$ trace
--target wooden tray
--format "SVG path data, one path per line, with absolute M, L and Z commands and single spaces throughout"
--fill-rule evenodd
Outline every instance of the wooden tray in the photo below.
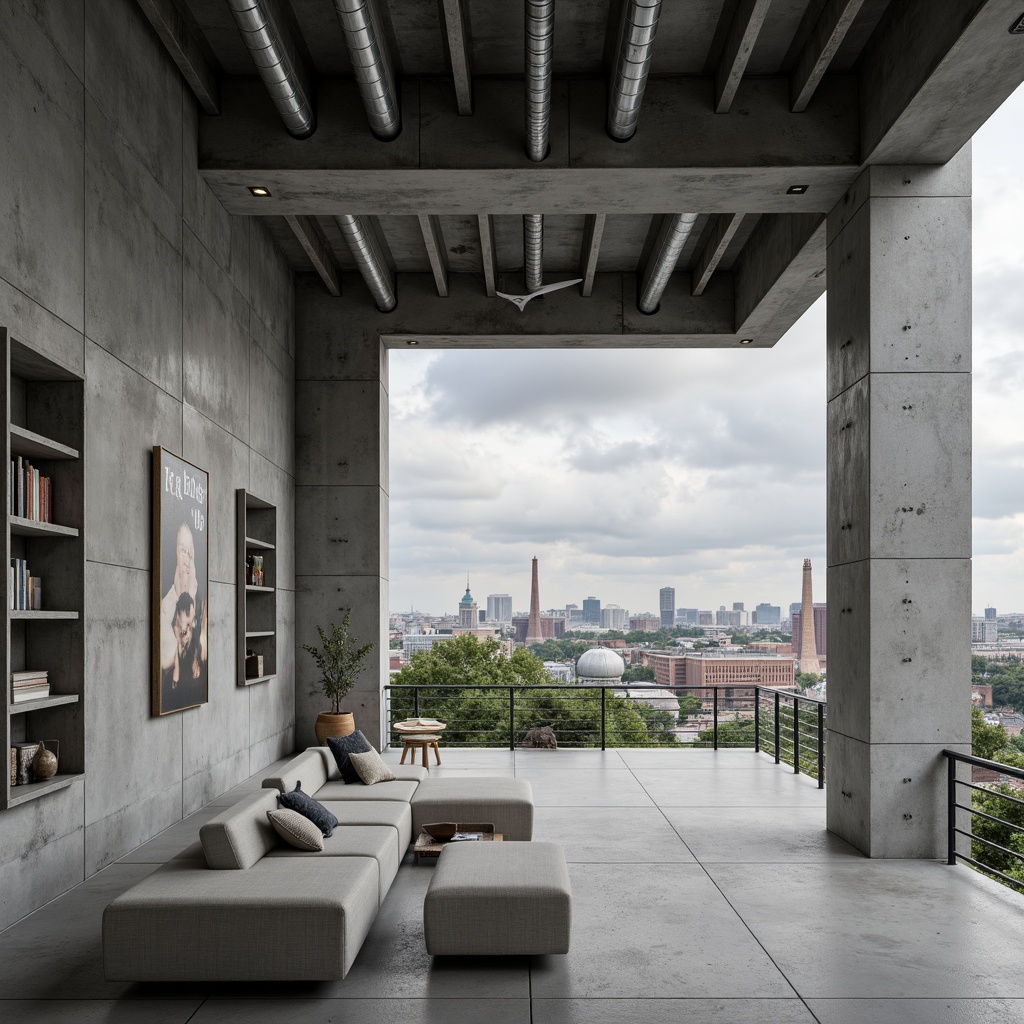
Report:
M 423 856 L 437 857 L 448 845 L 458 845 L 447 842 L 438 842 L 426 833 L 421 832 L 416 838 L 414 846 L 414 860 L 417 865 Z M 481 841 L 492 841 L 499 842 L 503 841 L 503 834 L 495 833 L 493 823 L 458 823 L 458 831 L 467 832 L 482 832 Z

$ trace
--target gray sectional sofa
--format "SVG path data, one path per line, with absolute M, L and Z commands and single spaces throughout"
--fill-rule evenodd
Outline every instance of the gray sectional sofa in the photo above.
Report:
M 350 968 L 421 824 L 439 820 L 488 820 L 511 841 L 532 839 L 533 803 L 528 781 L 506 778 L 430 779 L 422 766 L 391 766 L 398 780 L 370 786 L 344 784 L 328 748 L 308 748 L 263 782 L 263 789 L 245 797 L 202 826 L 198 842 L 112 902 L 103 915 L 104 972 L 110 981 L 226 980 L 323 980 L 343 978 Z M 335 814 L 340 823 L 321 852 L 302 852 L 284 844 L 270 826 L 266 812 L 278 807 L 278 792 L 293 790 L 298 782 Z

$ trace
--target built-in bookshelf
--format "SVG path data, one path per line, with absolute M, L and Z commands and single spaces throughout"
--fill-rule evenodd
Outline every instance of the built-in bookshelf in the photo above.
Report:
M 5 369 L 3 393 L 5 436 L 4 480 L 7 490 L 7 528 L 3 533 L 8 568 L 17 563 L 18 573 L 9 573 L 2 634 L 4 674 L 2 709 L 6 761 L 0 793 L 0 809 L 8 809 L 68 787 L 85 774 L 84 709 L 85 656 L 84 381 L 80 375 L 38 353 L 27 340 L 13 338 L 1 327 L 0 338 Z M 50 779 L 13 784 L 10 770 L 9 753 L 14 745 L 52 740 L 60 742 L 57 775 Z
M 276 678 L 277 647 L 276 551 L 277 545 L 277 510 L 275 506 L 240 488 L 237 492 L 237 680 L 240 687 L 269 682 Z M 251 668 L 250 651 L 256 659 L 262 659 L 262 668 Z

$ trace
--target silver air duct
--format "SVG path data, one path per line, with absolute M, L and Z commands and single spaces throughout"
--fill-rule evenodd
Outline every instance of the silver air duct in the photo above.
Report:
M 339 215 L 336 219 L 350 251 L 379 311 L 392 312 L 397 305 L 394 278 L 371 230 L 363 221 L 361 217 L 356 215 Z
M 661 298 L 678 261 L 683 248 L 698 218 L 697 214 L 684 213 L 671 216 L 660 232 L 657 243 L 642 277 L 638 306 L 641 312 L 648 314 L 656 312 Z
M 258 71 L 290 134 L 297 138 L 306 138 L 316 131 L 316 119 L 300 58 L 292 50 L 289 39 L 282 31 L 271 0 L 228 0 L 228 5 Z
M 610 88 L 607 122 L 607 132 L 616 141 L 626 141 L 635 134 L 647 79 L 653 54 L 654 43 L 662 0 L 627 0 L 624 9 L 614 73 Z
M 527 292 L 534 292 L 543 286 L 543 225 L 544 217 L 540 214 L 526 214 L 524 218 L 524 263 L 525 285 Z
M 370 128 L 374 135 L 383 140 L 395 139 L 402 130 L 394 74 L 387 51 L 386 43 L 380 31 L 380 20 L 376 13 L 373 0 L 333 0 L 344 35 L 356 82 L 364 104 Z
M 549 136 L 552 100 L 553 37 L 554 27 L 554 0 L 525 0 L 525 50 L 526 54 L 525 77 L 526 101 L 526 153 L 532 161 L 543 161 L 549 150 Z

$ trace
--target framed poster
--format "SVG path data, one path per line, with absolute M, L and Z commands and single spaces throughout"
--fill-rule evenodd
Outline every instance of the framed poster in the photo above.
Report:
M 152 715 L 160 716 L 208 703 L 208 626 L 208 522 L 208 474 L 157 445 L 153 451 L 153 532 Z

